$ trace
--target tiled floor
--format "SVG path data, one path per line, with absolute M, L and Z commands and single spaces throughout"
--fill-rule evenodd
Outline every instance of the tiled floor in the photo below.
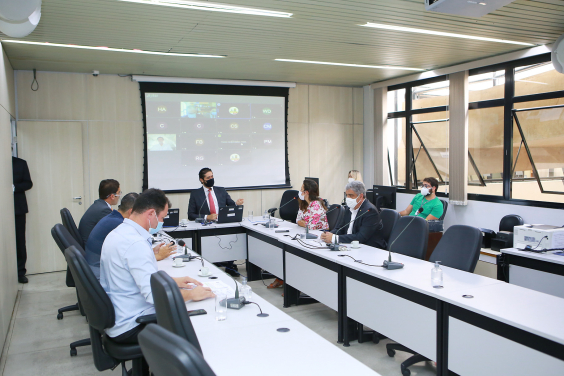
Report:
M 86 322 L 77 311 L 66 313 L 63 320 L 56 320 L 57 308 L 76 303 L 75 290 L 65 287 L 65 271 L 29 276 L 29 283 L 21 286 L 11 327 L 0 362 L 0 374 L 6 376 L 65 376 L 100 375 L 93 364 L 90 346 L 79 348 L 77 357 L 69 357 L 69 342 L 89 337 Z M 264 298 L 326 339 L 384 376 L 401 376 L 399 364 L 407 358 L 408 354 L 398 352 L 394 359 L 387 356 L 385 345 L 388 341 L 384 340 L 377 344 L 352 342 L 350 347 L 346 348 L 336 343 L 337 329 L 337 313 L 319 303 L 287 308 L 282 308 L 282 289 L 267 290 L 261 280 L 249 283 L 255 293 Z M 424 376 L 435 375 L 435 370 L 431 364 L 422 364 L 411 367 L 413 376 Z M 119 367 L 113 371 L 104 371 L 104 375 L 122 375 Z M 276 344 L 272 343 L 272 351 L 276 351 Z M 265 280 L 268 285 L 273 280 Z

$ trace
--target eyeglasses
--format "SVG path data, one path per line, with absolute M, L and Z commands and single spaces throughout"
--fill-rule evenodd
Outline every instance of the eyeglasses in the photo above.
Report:
M 122 193 L 122 191 L 118 191 L 120 192 L 113 193 L 107 196 L 106 198 L 108 198 L 113 195 L 116 197 L 120 197 Z

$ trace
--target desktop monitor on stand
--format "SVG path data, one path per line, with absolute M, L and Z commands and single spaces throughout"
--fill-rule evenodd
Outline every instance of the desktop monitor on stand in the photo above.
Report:
M 385 208 L 396 210 L 396 194 L 397 188 L 394 186 L 385 186 L 373 185 L 373 191 L 374 203 L 378 210 Z

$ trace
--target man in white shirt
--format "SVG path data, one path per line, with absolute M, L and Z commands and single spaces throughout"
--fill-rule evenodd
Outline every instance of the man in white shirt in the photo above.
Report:
M 158 269 L 151 242 L 151 233 L 155 233 L 161 228 L 170 203 L 163 191 L 156 189 L 148 189 L 136 198 L 130 217 L 107 235 L 102 247 L 100 266 L 100 282 L 113 304 L 115 311 L 115 325 L 105 331 L 114 341 L 121 343 L 137 343 L 137 336 L 144 326 L 136 323 L 137 317 L 154 313 L 154 303 L 150 283 L 150 278 Z M 211 290 L 203 287 L 201 283 L 189 277 L 173 278 L 181 289 L 180 291 L 185 301 L 192 300 L 197 301 L 215 296 Z
M 150 149 L 150 151 L 172 151 L 173 149 L 171 145 L 162 137 L 158 137 L 157 140 L 158 143 L 153 145 Z

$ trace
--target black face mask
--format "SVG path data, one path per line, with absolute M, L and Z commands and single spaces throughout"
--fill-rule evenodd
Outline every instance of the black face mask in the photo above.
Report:
M 206 181 L 204 181 L 204 185 L 209 188 L 212 188 L 214 185 L 214 178 L 213 178 L 211 179 L 210 179 Z

